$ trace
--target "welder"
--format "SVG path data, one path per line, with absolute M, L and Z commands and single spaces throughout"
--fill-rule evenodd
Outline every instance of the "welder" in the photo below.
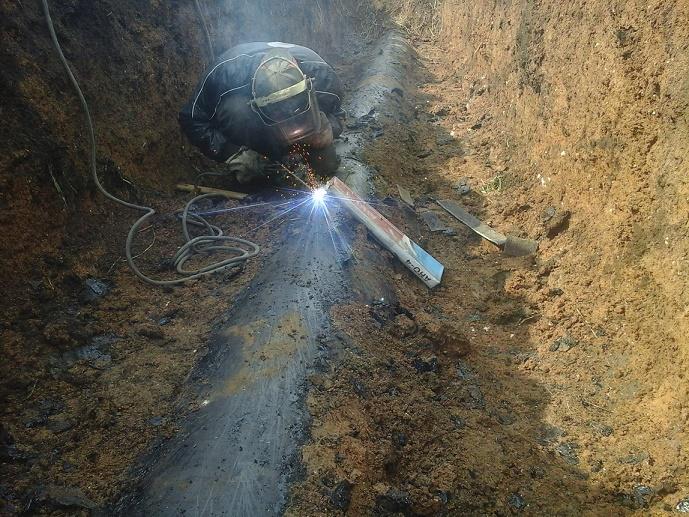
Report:
M 294 169 L 301 162 L 309 165 L 315 174 L 325 177 L 333 176 L 339 163 L 332 141 L 342 133 L 344 116 L 341 106 L 342 89 L 341 82 L 332 67 L 314 51 L 306 47 L 280 42 L 253 42 L 238 45 L 225 52 L 204 73 L 194 93 L 179 115 L 181 127 L 191 142 L 211 159 L 227 163 L 229 170 L 241 184 L 251 183 L 278 176 L 284 166 Z

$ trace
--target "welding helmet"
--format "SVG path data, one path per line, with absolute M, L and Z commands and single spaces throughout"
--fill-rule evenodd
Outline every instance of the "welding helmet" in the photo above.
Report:
M 291 145 L 319 132 L 321 128 L 321 118 L 316 96 L 311 79 L 305 76 L 294 57 L 286 49 L 276 48 L 266 53 L 256 71 L 252 81 L 252 99 L 251 106 L 266 126 L 271 128 L 276 138 L 286 145 Z

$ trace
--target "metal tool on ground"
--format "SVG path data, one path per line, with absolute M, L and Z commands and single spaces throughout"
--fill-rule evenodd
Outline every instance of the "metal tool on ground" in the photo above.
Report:
M 476 233 L 486 239 L 503 249 L 503 253 L 510 256 L 525 256 L 534 254 L 538 248 L 538 242 L 530 239 L 525 239 L 512 236 L 507 236 L 495 230 L 475 217 L 454 201 L 450 200 L 438 200 L 437 203 L 449 213 Z
M 247 194 L 238 192 L 191 184 L 177 184 L 175 188 L 179 191 L 200 194 L 217 194 L 230 199 L 241 200 L 246 199 Z
M 362 200 L 358 195 L 335 176 L 325 185 L 331 196 L 339 200 L 352 214 L 358 220 L 376 237 L 381 244 L 398 257 L 400 261 L 429 287 L 434 287 L 440 283 L 444 270 L 444 266 L 397 228 L 377 211 L 368 203 Z
M 454 230 L 441 221 L 440 217 L 434 211 L 430 210 L 419 210 L 417 213 L 427 226 L 431 232 L 442 232 L 449 235 L 455 235 L 456 233 Z
M 398 192 L 400 197 L 404 203 L 405 203 L 410 206 L 408 207 L 414 208 L 415 204 L 413 199 L 409 191 L 405 188 L 399 185 L 397 185 Z

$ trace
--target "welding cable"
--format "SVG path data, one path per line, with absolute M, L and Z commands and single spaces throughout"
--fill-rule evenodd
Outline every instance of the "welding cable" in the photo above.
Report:
M 210 58 L 210 62 L 213 63 L 215 60 L 214 52 L 212 43 L 206 20 L 200 5 L 199 0 L 194 0 L 195 5 L 197 12 L 199 18 L 204 31 L 205 36 Z
M 125 250 L 127 261 L 133 272 L 144 281 L 153 285 L 166 286 L 177 285 L 206 275 L 241 266 L 250 258 L 258 254 L 260 247 L 249 240 L 224 235 L 220 228 L 209 223 L 199 215 L 190 212 L 195 202 L 220 194 L 203 194 L 192 199 L 185 206 L 182 216 L 182 226 L 186 242 L 176 253 L 173 260 L 176 270 L 185 277 L 169 280 L 155 280 L 142 273 L 134 262 L 131 247 L 140 227 L 157 212 L 152 208 L 128 202 L 118 198 L 108 192 L 102 185 L 97 175 L 96 146 L 95 133 L 88 105 L 80 87 L 63 53 L 55 32 L 47 0 L 42 0 L 43 9 L 53 44 L 70 80 L 76 91 L 87 119 L 90 147 L 90 166 L 93 179 L 97 187 L 105 197 L 126 207 L 145 212 L 132 226 L 127 236 Z M 185 263 L 195 255 L 211 253 L 220 251 L 233 254 L 230 258 L 193 270 L 184 269 Z M 209 234 L 192 238 L 189 232 L 188 224 L 207 228 Z

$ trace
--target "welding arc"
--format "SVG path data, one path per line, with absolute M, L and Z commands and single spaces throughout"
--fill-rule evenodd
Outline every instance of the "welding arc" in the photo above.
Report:
M 97 187 L 105 197 L 126 207 L 141 211 L 147 212 L 134 223 L 128 234 L 125 247 L 127 261 L 132 271 L 140 278 L 146 282 L 154 285 L 167 286 L 177 285 L 206 275 L 228 269 L 242 266 L 246 260 L 256 255 L 260 250 L 259 246 L 249 240 L 223 235 L 221 229 L 209 223 L 199 215 L 190 213 L 190 209 L 196 202 L 219 194 L 203 194 L 194 198 L 187 203 L 182 214 L 182 225 L 186 243 L 178 250 L 173 259 L 177 272 L 185 276 L 181 278 L 168 280 L 158 280 L 150 278 L 141 272 L 134 262 L 131 249 L 135 237 L 143 223 L 156 213 L 153 208 L 124 201 L 109 193 L 102 185 L 97 175 L 95 134 L 88 105 L 81 89 L 63 53 L 55 32 L 47 0 L 42 0 L 42 6 L 53 44 L 70 80 L 76 91 L 87 120 L 90 145 L 90 165 L 92 176 Z M 216 251 L 231 253 L 231 257 L 195 270 L 184 270 L 184 264 L 196 254 L 217 252 Z M 210 234 L 191 238 L 188 229 L 189 224 L 206 228 Z

